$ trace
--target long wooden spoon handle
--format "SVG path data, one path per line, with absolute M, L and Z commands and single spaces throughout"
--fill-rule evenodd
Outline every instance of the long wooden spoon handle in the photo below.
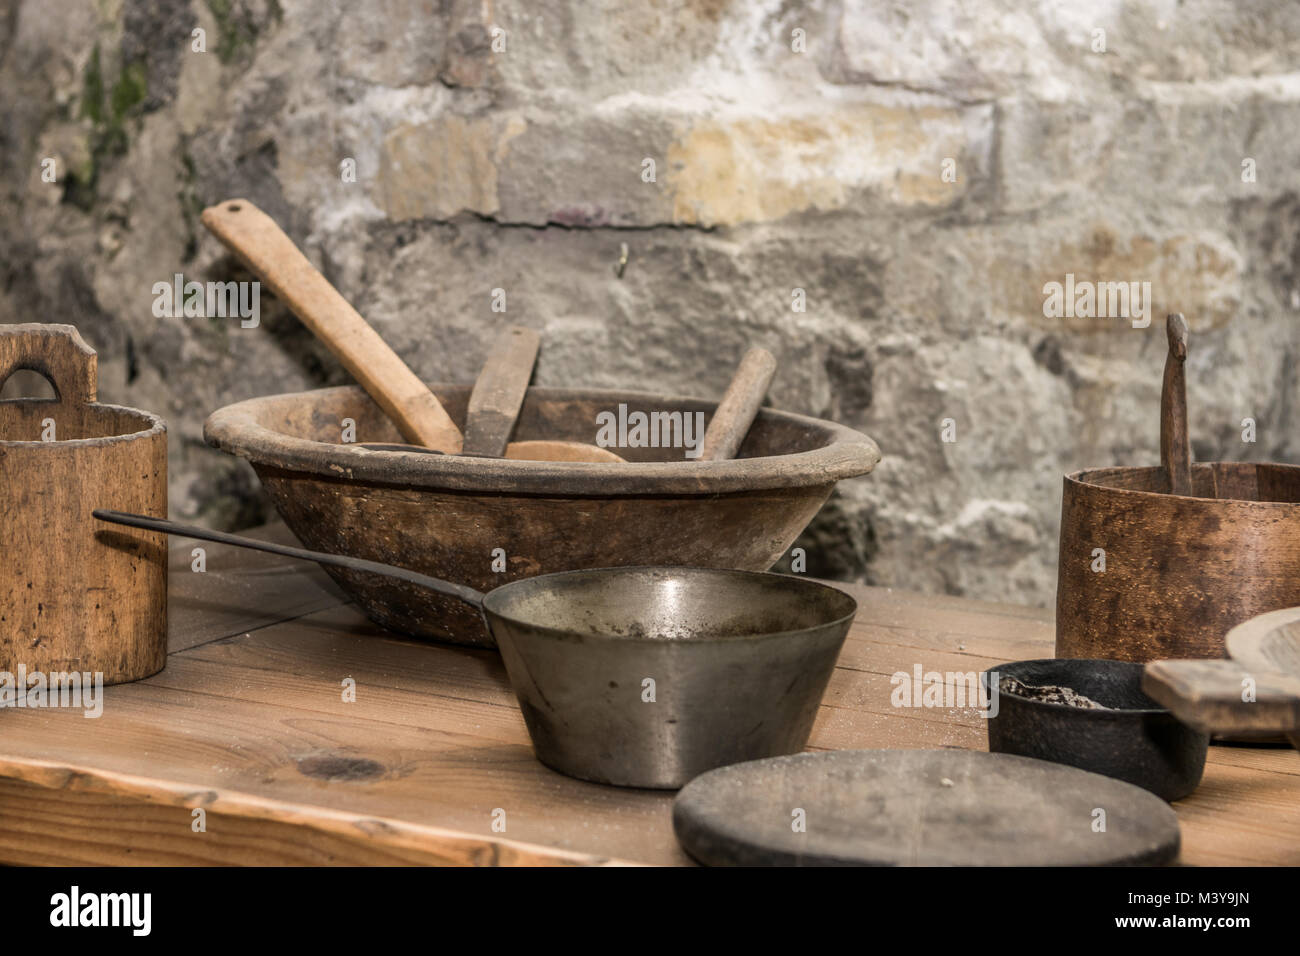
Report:
M 504 457 L 531 378 L 540 346 L 540 336 L 532 330 L 519 326 L 512 326 L 504 331 L 497 339 L 469 398 L 462 454 L 496 458 Z
M 1166 327 L 1168 343 L 1168 352 L 1164 373 L 1161 402 L 1161 462 L 1169 481 L 1171 495 L 1191 495 L 1190 453 L 1185 382 L 1185 363 L 1188 345 L 1188 328 L 1182 313 L 1168 315 Z
M 776 360 L 765 348 L 753 347 L 745 354 L 706 430 L 700 458 L 704 460 L 726 460 L 734 458 L 745 438 L 762 403 L 776 369 Z
M 234 198 L 204 210 L 201 222 L 282 300 L 314 335 L 321 340 L 396 424 L 402 435 L 409 441 L 452 454 L 460 453 L 463 436 L 431 391 L 312 264 L 270 217 L 246 200 Z

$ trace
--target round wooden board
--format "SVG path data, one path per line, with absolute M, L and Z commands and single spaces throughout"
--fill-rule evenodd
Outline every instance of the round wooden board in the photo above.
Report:
M 1178 855 L 1180 838 L 1177 817 L 1165 801 L 1131 784 L 1063 765 L 1011 755 L 947 750 L 863 750 L 796 754 L 724 767 L 699 776 L 680 791 L 673 805 L 673 824 L 679 842 L 695 860 L 710 865 L 927 865 L 968 866 L 1146 865 L 1170 862 Z M 807 826 L 804 832 L 795 832 L 800 809 Z M 1097 810 L 1104 811 L 1105 832 L 1099 830 Z

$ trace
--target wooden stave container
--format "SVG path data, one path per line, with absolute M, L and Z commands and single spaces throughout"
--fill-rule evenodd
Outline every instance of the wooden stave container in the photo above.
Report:
M 135 681 L 159 672 L 165 666 L 167 645 L 167 548 L 164 534 L 105 526 L 90 514 L 97 507 L 163 516 L 167 514 L 166 425 L 152 413 L 96 402 L 96 356 L 71 325 L 26 324 L 0 327 L 0 384 L 19 368 L 39 372 L 53 383 L 57 399 L 15 399 L 0 402 L 0 494 L 6 516 L 0 531 L 0 668 L 14 674 L 21 665 L 31 672 L 72 671 L 102 673 L 105 685 Z M 53 418 L 58 441 L 40 441 L 41 421 Z
M 1191 466 L 1193 496 L 1171 495 L 1163 467 L 1093 469 L 1064 476 L 1056 612 L 1056 657 L 1105 658 L 1142 662 L 1168 658 L 1223 658 L 1227 631 L 1258 614 L 1300 604 L 1300 466 L 1274 463 L 1210 462 Z M 1095 547 L 1106 551 L 1106 571 L 1091 570 Z

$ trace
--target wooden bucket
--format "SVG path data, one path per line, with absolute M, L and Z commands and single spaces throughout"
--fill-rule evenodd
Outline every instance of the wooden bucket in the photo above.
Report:
M 1181 316 L 1170 316 L 1170 348 L 1162 396 L 1161 466 L 1093 469 L 1064 477 L 1056 617 L 1056 656 L 1068 658 L 1107 658 L 1143 662 L 1165 658 L 1224 658 L 1226 634 L 1235 626 L 1262 613 L 1300 604 L 1300 467 L 1285 464 L 1216 462 L 1191 465 L 1188 446 L 1183 365 L 1186 354 L 1186 328 Z
M 165 664 L 167 559 L 165 535 L 110 526 L 91 517 L 94 508 L 109 508 L 166 517 L 166 424 L 157 415 L 96 401 L 96 356 L 71 325 L 20 324 L 0 327 L 0 386 L 19 368 L 38 372 L 52 382 L 57 398 L 0 400 L 0 495 L 4 515 L 0 527 L 0 671 L 102 673 L 105 685 L 137 680 L 158 672 Z

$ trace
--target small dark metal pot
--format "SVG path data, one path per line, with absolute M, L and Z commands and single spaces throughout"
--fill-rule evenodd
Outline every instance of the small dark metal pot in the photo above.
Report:
M 1003 664 L 980 675 L 991 701 L 1001 679 L 1009 677 L 1029 686 L 1054 686 L 1068 688 L 1102 705 L 1106 709 L 1091 709 L 1034 699 L 999 690 L 996 714 L 988 719 L 989 750 L 1058 762 L 1123 780 L 1144 788 L 1171 802 L 1193 793 L 1202 778 L 1209 737 L 1183 724 L 1141 691 L 1142 663 L 1099 659 L 1043 659 Z

